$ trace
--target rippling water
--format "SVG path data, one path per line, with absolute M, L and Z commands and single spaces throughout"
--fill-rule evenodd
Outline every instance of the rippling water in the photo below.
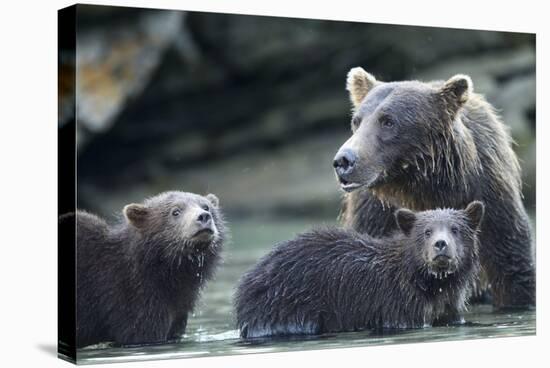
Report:
M 216 277 L 206 288 L 193 316 L 189 320 L 187 330 L 180 343 L 163 345 L 126 348 L 115 348 L 105 344 L 78 350 L 79 364 L 182 358 L 219 355 L 227 355 L 349 347 L 433 341 L 443 341 L 497 337 L 525 336 L 535 334 L 535 311 L 525 311 L 510 313 L 493 313 L 490 306 L 486 305 L 473 306 L 465 316 L 466 324 L 460 326 L 438 327 L 380 334 L 367 331 L 349 333 L 329 334 L 309 338 L 275 339 L 264 339 L 252 342 L 246 342 L 239 340 L 232 313 L 232 297 L 237 281 L 242 273 L 249 268 L 278 241 L 287 239 L 319 222 L 265 222 L 238 222 L 229 224 L 232 231 L 232 242 L 226 247 L 225 260 Z

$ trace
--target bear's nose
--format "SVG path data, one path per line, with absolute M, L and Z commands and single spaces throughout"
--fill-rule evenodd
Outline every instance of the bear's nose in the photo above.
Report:
M 441 251 L 445 249 L 447 245 L 446 241 L 444 240 L 438 240 L 434 245 L 435 248 L 439 251 Z
M 342 149 L 337 152 L 333 162 L 333 166 L 335 169 L 338 175 L 344 175 L 348 174 L 352 171 L 354 166 L 356 162 L 357 156 L 352 150 L 348 149 Z
M 207 212 L 203 212 L 198 216 L 197 220 L 200 224 L 204 225 L 208 224 L 211 220 L 211 215 Z

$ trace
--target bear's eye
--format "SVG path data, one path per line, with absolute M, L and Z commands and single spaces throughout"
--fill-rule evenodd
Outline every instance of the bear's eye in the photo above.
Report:
M 172 216 L 176 217 L 180 215 L 181 214 L 181 210 L 178 208 L 176 208 L 172 210 Z
M 355 129 L 357 129 L 361 123 L 361 118 L 357 116 L 354 116 L 352 119 L 352 127 Z
M 459 231 L 458 227 L 456 226 L 452 226 L 451 229 L 452 234 L 457 235 Z
M 380 124 L 384 127 L 386 128 L 390 128 L 394 126 L 394 123 L 392 119 L 391 118 L 387 116 L 383 116 L 380 120 Z
M 202 206 L 202 209 L 208 212 L 210 211 L 210 207 L 209 206 L 205 204 L 205 205 Z
M 430 229 L 426 229 L 424 233 L 426 237 L 427 237 L 431 236 L 432 232 L 432 230 Z

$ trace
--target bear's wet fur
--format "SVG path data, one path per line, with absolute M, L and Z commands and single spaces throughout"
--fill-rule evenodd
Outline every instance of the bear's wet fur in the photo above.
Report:
M 388 329 L 419 328 L 434 324 L 460 322 L 470 288 L 476 283 L 479 266 L 477 234 L 485 209 L 481 202 L 473 202 L 464 210 L 440 209 L 416 213 L 405 209 L 398 210 L 395 215 L 399 228 L 391 237 L 376 238 L 345 228 L 318 229 L 299 235 L 294 239 L 280 243 L 251 270 L 242 277 L 235 296 L 237 326 L 242 338 L 249 338 L 351 331 L 367 329 Z
M 111 342 L 122 346 L 160 343 L 179 339 L 185 331 L 188 315 L 193 309 L 201 288 L 212 275 L 220 259 L 220 252 L 226 236 L 225 226 L 216 196 L 211 194 L 204 196 L 171 190 L 146 200 L 141 204 L 131 204 L 124 207 L 123 213 L 115 224 L 109 224 L 96 215 L 79 210 L 76 214 L 77 232 L 77 346 L 81 347 L 102 342 Z
M 483 223 L 480 235 L 480 255 L 483 283 L 479 285 L 480 289 L 489 288 L 496 309 L 531 307 L 535 305 L 535 274 L 534 245 L 530 223 L 522 201 L 522 185 L 520 168 L 508 130 L 482 95 L 474 93 L 472 80 L 467 75 L 457 75 L 446 81 L 423 82 L 417 81 L 381 82 L 361 68 L 352 68 L 348 75 L 347 86 L 354 109 L 352 121 L 352 136 L 338 151 L 334 163 L 341 188 L 346 191 L 340 215 L 341 224 L 375 237 L 389 235 L 396 227 L 392 214 L 396 209 L 404 207 L 419 211 L 442 207 L 461 208 L 473 200 L 480 200 L 486 205 L 486 219 Z

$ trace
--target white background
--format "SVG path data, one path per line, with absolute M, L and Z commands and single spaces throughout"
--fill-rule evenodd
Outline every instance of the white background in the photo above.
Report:
M 56 239 L 57 217 L 57 163 L 57 9 L 71 5 L 68 1 L 47 0 L 34 2 L 20 1 L 9 5 L 5 0 L 0 15 L 0 115 L 0 337 L 0 367 L 68 367 L 69 363 L 56 359 L 57 323 L 57 256 Z M 537 180 L 537 274 L 538 278 L 537 337 L 494 339 L 472 341 L 416 344 L 292 353 L 285 353 L 118 364 L 112 367 L 226 367 L 337 366 L 365 366 L 478 367 L 503 367 L 548 366 L 550 355 L 548 304 L 548 270 L 550 264 L 548 227 L 548 163 L 549 145 L 545 144 L 548 134 L 549 32 L 549 11 L 543 7 L 544 1 L 515 1 L 510 6 L 501 1 L 486 2 L 480 1 L 360 1 L 249 1 L 242 0 L 222 1 L 208 0 L 196 1 L 98 1 L 103 4 L 302 17 L 388 23 L 409 24 L 531 32 L 537 32 Z

